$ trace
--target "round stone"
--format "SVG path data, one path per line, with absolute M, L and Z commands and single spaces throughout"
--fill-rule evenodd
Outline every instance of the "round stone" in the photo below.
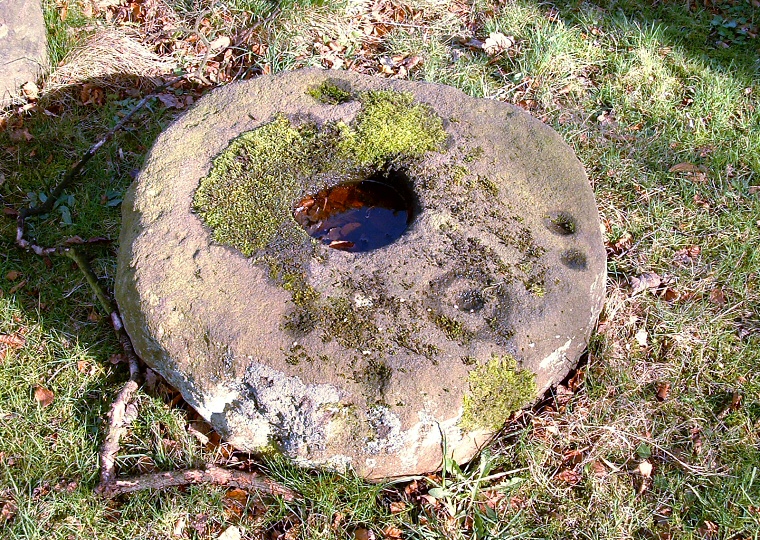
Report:
M 143 170 L 125 197 L 115 293 L 137 353 L 181 392 L 185 399 L 237 448 L 257 453 L 279 452 L 306 466 L 352 467 L 368 479 L 416 474 L 440 468 L 444 446 L 457 463 L 471 459 L 514 411 L 530 403 L 577 365 L 602 306 L 607 265 L 596 205 L 585 172 L 571 150 L 553 130 L 512 105 L 470 97 L 448 86 L 367 77 L 349 72 L 303 70 L 232 84 L 206 96 L 158 138 Z

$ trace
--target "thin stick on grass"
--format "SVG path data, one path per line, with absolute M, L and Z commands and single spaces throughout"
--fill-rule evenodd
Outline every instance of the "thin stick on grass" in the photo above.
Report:
M 296 492 L 258 473 L 226 469 L 215 465 L 207 465 L 205 469 L 192 469 L 168 472 L 147 474 L 124 478 L 101 484 L 99 488 L 99 494 L 106 498 L 112 498 L 125 494 L 145 490 L 160 490 L 168 488 L 196 484 L 209 484 L 227 487 L 233 487 L 270 496 L 279 496 L 288 501 L 292 501 L 301 497 Z
M 279 495 L 291 502 L 297 497 L 297 493 L 260 474 L 223 469 L 214 465 L 209 465 L 204 469 L 158 473 L 117 480 L 116 469 L 116 457 L 120 448 L 120 441 L 137 413 L 135 406 L 130 407 L 141 378 L 140 361 L 124 328 L 118 309 L 100 284 L 86 259 L 75 249 L 67 245 L 48 247 L 38 245 L 25 238 L 26 218 L 48 213 L 53 210 L 55 202 L 72 183 L 79 178 L 85 166 L 96 153 L 107 143 L 154 97 L 167 88 L 188 76 L 184 74 L 155 87 L 153 91 L 144 97 L 118 122 L 87 150 L 83 156 L 72 166 L 52 191 L 44 203 L 35 207 L 26 207 L 19 210 L 17 218 L 16 245 L 20 248 L 42 257 L 57 254 L 65 255 L 75 262 L 87 281 L 103 309 L 110 315 L 110 319 L 129 364 L 130 377 L 116 396 L 109 413 L 108 431 L 99 453 L 101 466 L 100 481 L 95 491 L 108 498 L 145 489 L 163 489 L 168 487 L 202 483 L 237 487 L 270 495 Z M 205 82 L 202 72 L 210 53 L 210 45 L 196 25 L 197 32 L 208 49 L 198 70 L 198 77 Z M 261 23 L 271 20 L 280 10 L 276 11 Z
M 115 481 L 116 476 L 115 465 L 116 456 L 120 448 L 120 441 L 130 424 L 136 412 L 128 410 L 134 394 L 138 388 L 141 377 L 139 361 L 128 335 L 124 329 L 121 319 L 117 309 L 100 284 L 86 259 L 75 248 L 68 248 L 63 253 L 75 262 L 93 291 L 102 307 L 110 316 L 111 322 L 128 360 L 130 375 L 129 379 L 124 385 L 117 395 L 108 414 L 109 420 L 108 432 L 99 453 L 101 466 L 99 490 L 104 489 Z
M 100 466 L 100 480 L 95 492 L 106 498 L 112 498 L 120 495 L 148 489 L 157 490 L 192 484 L 211 484 L 259 492 L 265 495 L 278 495 L 290 502 L 299 496 L 295 492 L 267 477 L 259 474 L 225 469 L 209 463 L 206 468 L 147 474 L 118 480 L 116 470 L 116 457 L 120 448 L 120 441 L 138 412 L 131 400 L 138 389 L 141 376 L 139 360 L 125 331 L 118 310 L 103 289 L 86 259 L 75 248 L 70 248 L 63 253 L 73 260 L 77 265 L 95 294 L 104 310 L 110 313 L 111 322 L 129 362 L 130 377 L 118 393 L 108 414 L 109 421 L 107 434 L 99 452 Z

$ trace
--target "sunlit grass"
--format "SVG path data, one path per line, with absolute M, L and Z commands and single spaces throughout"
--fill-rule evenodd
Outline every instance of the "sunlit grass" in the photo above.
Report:
M 252 539 L 276 530 L 300 538 L 353 538 L 356 530 L 369 529 L 379 538 L 396 526 L 406 538 L 754 538 L 760 528 L 760 401 L 760 166 L 760 54 L 743 42 L 719 48 L 710 15 L 701 8 L 687 13 L 682 3 L 560 1 L 553 6 L 525 0 L 502 3 L 481 0 L 461 6 L 434 0 L 381 2 L 382 13 L 372 15 L 372 3 L 350 0 L 340 4 L 305 0 L 283 4 L 280 15 L 259 28 L 255 23 L 275 13 L 275 3 L 264 0 L 204 2 L 174 0 L 167 3 L 187 29 L 207 11 L 209 39 L 255 27 L 258 50 L 235 50 L 253 63 L 246 76 L 307 66 L 331 67 L 337 54 L 345 67 L 377 75 L 388 58 L 421 57 L 406 78 L 452 85 L 471 95 L 516 103 L 558 130 L 584 163 L 594 188 L 610 249 L 608 297 L 598 335 L 593 338 L 584 382 L 570 395 L 558 394 L 551 407 L 524 413 L 482 456 L 460 470 L 449 464 L 445 475 L 411 484 L 369 484 L 350 475 L 305 471 L 275 460 L 263 464 L 268 474 L 306 496 L 295 503 L 249 501 L 249 509 L 239 518 L 225 507 L 224 490 L 206 487 L 135 494 L 109 505 L 92 495 L 98 472 L 97 456 L 106 410 L 127 371 L 107 361 L 119 347 L 79 272 L 63 257 L 47 262 L 14 249 L 15 221 L 0 220 L 0 334 L 24 333 L 25 346 L 8 350 L 0 364 L 0 505 L 15 500 L 16 516 L 0 526 L 2 538 L 170 538 L 213 538 L 233 523 Z M 47 115 L 40 111 L 22 117 L 33 140 L 10 140 L 10 133 L 0 133 L 2 203 L 15 208 L 29 203 L 29 193 L 46 193 L 83 151 L 134 104 L 135 99 L 111 94 L 100 107 L 74 105 Z M 153 140 L 174 115 L 157 102 L 96 156 L 73 195 L 71 226 L 62 222 L 60 213 L 30 222 L 30 235 L 48 246 L 75 235 L 117 237 L 120 219 L 107 194 L 123 193 Z M 123 474 L 180 468 L 230 456 L 220 449 L 206 449 L 185 429 L 192 416 L 153 393 L 139 394 L 140 414 L 124 442 L 119 462 Z M 76 29 L 87 22 L 72 8 L 64 22 L 52 2 L 46 4 L 54 57 L 58 61 L 81 37 Z M 495 31 L 514 37 L 515 49 L 491 57 L 476 46 Z M 115 265 L 113 247 L 92 251 L 95 272 L 110 285 Z M 631 280 L 648 271 L 662 278 L 661 287 L 631 297 Z M 44 408 L 33 399 L 38 384 L 54 392 L 53 404 Z M 669 172 L 678 163 L 691 163 L 699 173 Z M 641 463 L 652 464 L 651 479 L 641 474 Z M 665 382 L 670 390 L 662 401 L 657 393 Z

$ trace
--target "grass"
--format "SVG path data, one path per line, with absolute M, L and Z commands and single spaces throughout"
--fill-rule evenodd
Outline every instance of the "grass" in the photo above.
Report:
M 119 348 L 82 277 L 66 258 L 43 260 L 14 249 L 15 221 L 0 219 L 0 334 L 24 338 L 23 348 L 0 347 L 0 535 L 4 538 L 215 538 L 230 525 L 239 525 L 245 539 L 288 533 L 288 538 L 361 538 L 369 529 L 379 538 L 623 538 L 724 539 L 757 538 L 760 527 L 760 299 L 760 72 L 757 7 L 747 0 L 703 4 L 622 0 L 531 2 L 403 0 L 372 2 L 291 2 L 263 26 L 256 23 L 274 12 L 273 3 L 263 0 L 219 2 L 171 0 L 152 17 L 121 20 L 115 7 L 86 17 L 73 1 L 64 21 L 53 1 L 45 4 L 55 65 L 96 27 L 128 25 L 143 33 L 144 46 L 193 70 L 201 64 L 202 46 L 161 21 L 192 29 L 200 16 L 210 39 L 237 35 L 228 55 L 209 57 L 206 75 L 215 83 L 314 64 L 451 84 L 468 93 L 515 103 L 556 128 L 584 162 L 596 193 L 609 252 L 608 298 L 584 368 L 541 403 L 512 421 L 480 457 L 463 469 L 449 462 L 442 473 L 398 484 L 368 484 L 354 477 L 299 470 L 277 460 L 261 464 L 273 477 L 306 495 L 303 503 L 263 502 L 208 487 L 135 494 L 109 504 L 92 496 L 98 473 L 97 454 L 107 407 L 127 375 L 125 366 L 108 361 Z M 18 208 L 47 192 L 67 168 L 139 98 L 121 82 L 106 89 L 100 102 L 82 105 L 80 84 L 65 101 L 53 99 L 24 114 L 6 113 L 0 139 L 0 197 L 5 208 Z M 43 244 L 54 244 L 73 236 L 118 238 L 119 199 L 154 138 L 178 112 L 157 100 L 97 155 L 71 197 L 29 231 Z M 172 469 L 206 461 L 251 463 L 212 436 L 207 445 L 186 426 L 203 427 L 191 410 L 172 403 L 175 393 L 160 384 L 141 390 L 139 416 L 123 445 L 119 464 L 123 473 Z M 114 273 L 114 245 L 91 252 L 94 269 L 108 286 Z M 514 38 L 513 48 L 491 57 L 476 46 L 494 31 Z M 631 281 L 646 271 L 661 276 L 659 287 L 633 295 Z M 55 399 L 45 408 L 33 399 L 38 385 L 53 391 Z M 198 82 L 175 89 L 178 96 L 197 96 L 205 90 Z M 670 168 L 684 162 L 695 166 L 682 172 Z M 60 206 L 70 209 L 69 225 Z

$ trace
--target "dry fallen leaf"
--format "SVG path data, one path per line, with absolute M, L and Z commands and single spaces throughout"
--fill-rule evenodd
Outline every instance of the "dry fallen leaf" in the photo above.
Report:
M 402 501 L 394 501 L 396 502 L 391 502 L 390 506 L 390 510 L 392 514 L 397 514 L 403 512 L 406 508 L 406 504 Z
M 731 402 L 729 408 L 732 412 L 738 410 L 741 406 L 742 399 L 742 395 L 737 391 L 732 391 Z
M 185 537 L 184 533 L 187 523 L 187 516 L 181 516 L 176 522 L 172 532 L 172 536 L 176 538 L 180 538 Z
M 695 194 L 693 197 L 693 200 L 696 205 L 701 207 L 705 209 L 709 209 L 710 208 L 710 204 L 708 199 L 699 194 Z
M 173 94 L 167 93 L 162 93 L 155 96 L 160 100 L 162 104 L 168 108 L 182 109 L 185 105 L 184 101 L 179 99 L 178 97 Z
M 375 540 L 376 537 L 373 531 L 369 530 L 365 528 L 357 528 L 354 532 L 354 540 Z
M 400 528 L 390 525 L 384 529 L 383 533 L 386 540 L 398 540 L 403 538 L 403 534 Z
M 2 503 L 2 508 L 0 508 L 0 525 L 11 520 L 14 518 L 17 512 L 18 508 L 15 502 L 11 500 L 7 500 Z
M 656 396 L 657 400 L 662 401 L 666 400 L 669 396 L 671 385 L 669 382 L 658 382 L 657 385 L 657 391 Z
M 41 386 L 37 386 L 34 390 L 34 399 L 43 407 L 47 407 L 53 402 L 54 398 L 54 393 L 51 391 Z
M 228 516 L 229 517 L 235 517 L 239 518 L 244 514 L 248 499 L 248 493 L 244 490 L 237 488 L 235 488 L 228 491 L 225 495 L 222 502 Z
M 14 142 L 20 142 L 24 140 L 28 142 L 34 139 L 34 136 L 29 132 L 28 128 L 24 127 L 19 129 L 10 130 L 9 134 L 9 138 Z
M 687 172 L 692 173 L 699 172 L 700 168 L 696 165 L 687 162 L 683 162 L 675 165 L 670 168 L 668 172 L 672 173 L 677 172 Z
M 556 477 L 559 480 L 567 484 L 571 485 L 575 485 L 581 481 L 581 475 L 578 473 L 570 469 L 565 469 L 559 473 Z
M 105 102 L 105 93 L 103 89 L 93 84 L 87 83 L 82 86 L 80 93 L 80 99 L 83 105 L 92 104 L 98 106 L 102 106 Z
M 486 40 L 484 41 L 483 46 L 484 51 L 490 56 L 494 56 L 510 49 L 515 46 L 515 40 L 513 36 L 507 36 L 499 32 L 492 32 Z
M 599 460 L 595 460 L 591 465 L 592 471 L 594 476 L 598 478 L 604 477 L 608 475 L 609 471 L 605 465 Z
M 669 287 L 666 287 L 662 294 L 662 298 L 667 301 L 671 302 L 679 300 L 683 296 L 679 291 Z
M 110 356 L 108 360 L 111 364 L 116 365 L 127 362 L 128 361 L 127 356 L 123 353 L 115 353 Z
M 645 272 L 639 276 L 631 278 L 631 284 L 632 288 L 631 295 L 633 296 L 649 289 L 655 289 L 661 285 L 662 281 L 661 277 L 657 274 L 653 272 Z
M 9 294 L 13 295 L 21 289 L 27 284 L 27 280 L 23 280 L 14 286 L 10 289 Z
M 701 252 L 701 247 L 696 245 L 693 245 L 680 249 L 674 253 L 674 263 L 681 265 L 687 265 L 693 263 L 694 259 L 698 258 Z
M 612 241 L 606 242 L 606 246 L 609 253 L 616 255 L 620 255 L 624 253 L 630 249 L 633 245 L 633 238 L 630 232 L 626 232 L 619 237 L 617 241 L 611 242 Z
M 26 342 L 24 337 L 18 334 L 6 335 L 8 334 L 0 334 L 0 344 L 8 346 L 10 348 L 16 348 L 14 349 L 22 348 Z
M 212 54 L 220 52 L 224 50 L 229 47 L 231 43 L 231 39 L 227 36 L 220 36 L 209 44 L 209 48 Z
M 725 294 L 722 288 L 717 287 L 712 290 L 711 291 L 709 296 L 710 302 L 716 305 L 721 306 L 726 304 L 726 299 Z
M 717 536 L 720 530 L 718 525 L 711 521 L 704 521 L 703 523 L 697 530 L 701 537 L 706 539 L 718 537 Z

